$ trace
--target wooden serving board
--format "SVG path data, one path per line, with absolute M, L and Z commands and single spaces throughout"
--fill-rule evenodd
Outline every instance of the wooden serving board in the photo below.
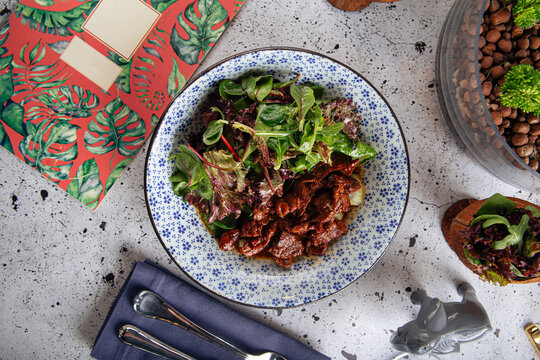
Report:
M 366 7 L 373 2 L 386 3 L 393 2 L 399 0 L 328 0 L 332 5 L 342 10 L 349 11 L 357 11 L 362 9 Z
M 470 223 L 474 218 L 474 214 L 477 212 L 487 199 L 482 200 L 470 199 L 465 199 L 457 202 L 450 207 L 445 213 L 442 220 L 441 228 L 446 241 L 450 247 L 456 254 L 463 264 L 472 271 L 476 268 L 469 262 L 464 253 L 463 246 L 466 240 L 462 232 L 467 229 Z M 529 205 L 533 206 L 540 210 L 540 206 L 531 203 L 524 200 L 510 197 L 509 199 L 515 202 L 517 208 L 523 208 Z M 519 284 L 540 282 L 540 277 L 519 280 L 510 280 L 510 284 Z

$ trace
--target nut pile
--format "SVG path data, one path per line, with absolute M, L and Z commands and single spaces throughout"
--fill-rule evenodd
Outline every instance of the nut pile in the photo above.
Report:
M 525 114 L 521 110 L 502 106 L 499 101 L 500 87 L 504 80 L 504 75 L 513 65 L 522 64 L 530 64 L 536 69 L 540 69 L 540 41 L 538 25 L 529 29 L 523 29 L 514 25 L 512 17 L 512 1 L 498 0 L 491 0 L 487 5 L 484 15 L 479 43 L 479 50 L 478 54 L 482 89 L 493 120 L 499 131 L 521 159 L 533 169 L 540 172 L 540 117 L 532 114 Z

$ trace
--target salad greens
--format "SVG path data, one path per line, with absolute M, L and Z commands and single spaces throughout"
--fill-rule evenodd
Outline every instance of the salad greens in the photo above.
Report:
M 359 140 L 360 117 L 356 106 L 351 100 L 339 99 L 326 102 L 322 100 L 322 87 L 297 83 L 299 76 L 287 82 L 279 82 L 270 75 L 259 76 L 249 75 L 237 81 L 228 79 L 220 82 L 214 103 L 203 116 L 206 128 L 200 136 L 186 145 L 181 145 L 174 155 L 175 170 L 171 178 L 174 193 L 198 207 L 208 225 L 215 222 L 218 228 L 227 229 L 233 226 L 230 220 L 249 213 L 249 209 L 255 202 L 263 203 L 275 194 L 280 194 L 287 179 L 292 179 L 299 174 L 313 170 L 320 163 L 332 164 L 332 154 L 339 153 L 346 155 L 360 165 L 378 155 L 373 148 Z
M 477 212 L 465 234 L 467 241 L 464 246 L 464 254 L 471 264 L 476 265 L 480 275 L 490 281 L 504 285 L 508 283 L 508 278 L 538 276 L 538 265 L 533 265 L 539 261 L 532 259 L 540 256 L 540 211 L 534 207 L 528 206 L 523 209 L 517 209 L 515 203 L 502 195 L 497 193 L 490 197 Z

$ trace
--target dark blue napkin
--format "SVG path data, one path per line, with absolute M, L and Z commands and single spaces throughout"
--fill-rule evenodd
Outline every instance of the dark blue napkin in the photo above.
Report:
M 95 358 L 101 360 L 158 360 L 162 358 L 124 344 L 118 339 L 118 329 L 125 324 L 132 324 L 149 333 L 164 342 L 199 360 L 239 360 L 220 347 L 211 344 L 195 335 L 168 323 L 144 317 L 135 313 L 132 307 L 132 300 L 138 292 L 147 289 L 155 292 L 171 305 L 203 327 L 229 342 L 248 352 L 276 351 L 290 360 L 326 360 L 330 359 L 301 343 L 273 329 L 235 311 L 224 304 L 203 293 L 156 265 L 148 262 L 137 262 L 114 303 L 96 340 L 91 355 Z

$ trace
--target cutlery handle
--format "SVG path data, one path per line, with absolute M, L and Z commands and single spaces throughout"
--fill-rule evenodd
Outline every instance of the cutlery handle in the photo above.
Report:
M 168 304 L 163 299 L 153 292 L 148 290 L 144 290 L 137 295 L 134 300 L 134 310 L 141 315 L 152 318 L 168 322 L 192 333 L 215 345 L 217 345 L 243 359 L 250 359 L 248 354 L 228 342 L 206 330 L 192 321 Z
M 177 349 L 162 342 L 154 337 L 132 325 L 123 325 L 119 331 L 119 338 L 124 343 L 134 347 L 151 353 L 169 360 L 198 360 L 193 358 Z

